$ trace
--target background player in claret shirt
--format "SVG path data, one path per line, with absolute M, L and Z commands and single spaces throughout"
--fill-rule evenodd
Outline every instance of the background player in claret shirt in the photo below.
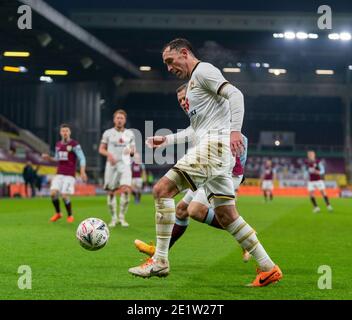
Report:
M 325 172 L 325 168 L 320 160 L 316 159 L 316 155 L 314 151 L 307 151 L 307 158 L 305 163 L 306 165 L 306 171 L 309 178 L 307 185 L 310 198 L 313 205 L 313 212 L 318 213 L 320 209 L 315 198 L 314 193 L 317 188 L 320 191 L 323 197 L 326 204 L 328 210 L 330 211 L 334 210 L 330 204 L 329 199 L 325 191 L 325 184 L 323 178 Z
M 134 196 L 135 202 L 136 204 L 140 203 L 143 186 L 144 183 L 146 179 L 146 172 L 144 164 L 141 162 L 141 158 L 140 154 L 136 152 L 134 156 L 133 161 L 131 165 L 132 171 L 132 192 Z
M 51 183 L 50 192 L 53 205 L 55 209 L 55 213 L 49 221 L 54 222 L 62 217 L 60 209 L 59 195 L 61 194 L 68 215 L 67 222 L 72 223 L 74 219 L 72 212 L 72 208 L 70 196 L 74 194 L 75 176 L 77 159 L 79 160 L 80 168 L 80 174 L 83 181 L 87 181 L 87 177 L 85 169 L 86 167 L 86 161 L 85 156 L 79 143 L 75 140 L 71 139 L 71 132 L 70 127 L 66 124 L 62 124 L 60 127 L 60 132 L 61 140 L 56 143 L 55 150 L 55 157 L 53 158 L 46 154 L 41 155 L 45 160 L 54 161 L 58 161 L 57 172 Z
M 268 200 L 272 201 L 273 199 L 273 190 L 274 186 L 273 181 L 276 179 L 275 168 L 273 168 L 271 160 L 266 160 L 265 163 L 261 177 L 261 185 L 264 197 L 265 202 L 269 201 Z
M 115 227 L 117 223 L 121 223 L 121 226 L 125 227 L 129 226 L 125 218 L 128 207 L 131 190 L 132 181 L 131 162 L 131 157 L 133 157 L 135 152 L 135 137 L 133 131 L 125 128 L 127 118 L 127 114 L 124 110 L 120 109 L 113 114 L 114 127 L 105 131 L 103 134 L 99 149 L 99 153 L 107 158 L 104 179 L 104 188 L 108 193 L 107 202 L 112 218 L 109 227 Z M 117 206 L 115 193 L 118 189 L 120 192 L 120 206 L 119 219 L 117 219 Z

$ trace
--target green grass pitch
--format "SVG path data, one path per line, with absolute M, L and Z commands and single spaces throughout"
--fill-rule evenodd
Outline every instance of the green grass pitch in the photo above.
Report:
M 279 263 L 285 278 L 277 284 L 263 288 L 249 288 L 244 285 L 254 280 L 256 264 L 252 261 L 246 264 L 241 261 L 241 249 L 227 233 L 193 221 L 184 235 L 170 251 L 171 273 L 166 279 L 153 278 L 145 279 L 132 277 L 127 271 L 129 267 L 139 264 L 144 256 L 135 250 L 133 242 L 136 238 L 148 241 L 155 239 L 154 208 L 152 197 L 148 195 L 142 198 L 142 204 L 138 205 L 131 203 L 127 218 L 131 226 L 126 229 L 119 227 L 112 229 L 108 244 L 101 251 L 89 252 L 80 247 L 75 237 L 75 231 L 80 221 L 88 217 L 99 217 L 109 223 L 105 197 L 73 198 L 73 205 L 76 221 L 71 226 L 63 219 L 51 225 L 48 221 L 53 210 L 49 199 L 2 199 L 0 206 L 0 299 L 193 299 L 352 299 L 352 278 L 350 273 L 352 261 L 352 201 L 345 199 L 333 199 L 334 213 L 328 213 L 320 198 L 321 213 L 314 214 L 307 198 L 277 198 L 265 205 L 260 197 L 240 197 L 238 205 L 241 214 L 256 230 L 260 239 L 275 262 Z M 318 268 L 322 265 L 329 265 L 332 271 L 332 290 L 320 290 L 317 285 L 319 277 Z M 20 290 L 17 283 L 20 276 L 17 269 L 22 265 L 30 265 L 32 272 L 32 290 Z

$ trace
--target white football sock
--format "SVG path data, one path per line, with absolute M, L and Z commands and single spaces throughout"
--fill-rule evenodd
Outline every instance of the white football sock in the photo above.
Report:
M 109 194 L 107 197 L 107 203 L 113 220 L 117 220 L 117 209 L 116 198 L 114 194 L 112 197 Z
M 273 262 L 259 241 L 254 230 L 246 223 L 244 219 L 240 215 L 236 220 L 226 227 L 226 229 L 229 233 L 233 235 L 243 249 L 247 250 L 256 260 L 259 266 L 262 271 L 268 271 L 273 268 L 275 264 Z
M 125 216 L 128 208 L 130 195 L 128 194 L 130 193 L 122 193 L 120 197 L 120 208 L 119 217 L 120 221 L 124 221 L 125 220 Z
M 175 204 L 174 199 L 170 198 L 161 198 L 156 200 L 155 199 L 156 219 L 156 233 L 157 237 L 156 248 L 154 259 L 167 260 L 168 258 L 169 245 L 174 224 L 175 224 Z

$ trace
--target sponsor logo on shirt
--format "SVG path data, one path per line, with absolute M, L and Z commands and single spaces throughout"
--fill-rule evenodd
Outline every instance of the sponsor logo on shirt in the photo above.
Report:
M 197 111 L 196 113 L 196 110 L 192 110 L 192 111 L 188 113 L 188 115 L 190 118 L 195 115 L 196 115 Z
M 189 89 L 190 90 L 192 90 L 195 86 L 195 84 L 193 80 L 191 82 L 190 80 Z

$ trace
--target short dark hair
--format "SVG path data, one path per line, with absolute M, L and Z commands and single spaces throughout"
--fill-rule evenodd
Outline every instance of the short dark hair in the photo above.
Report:
M 185 48 L 191 52 L 194 56 L 194 50 L 192 45 L 187 39 L 181 38 L 177 38 L 173 40 L 164 45 L 162 52 L 164 52 L 167 47 L 170 47 L 170 51 L 174 49 L 178 51 L 183 48 Z
M 71 129 L 71 127 L 66 123 L 64 123 L 60 125 L 60 129 L 65 128 Z
M 183 84 L 176 89 L 176 93 L 178 93 L 183 90 L 186 90 L 187 86 L 188 83 L 185 83 Z

